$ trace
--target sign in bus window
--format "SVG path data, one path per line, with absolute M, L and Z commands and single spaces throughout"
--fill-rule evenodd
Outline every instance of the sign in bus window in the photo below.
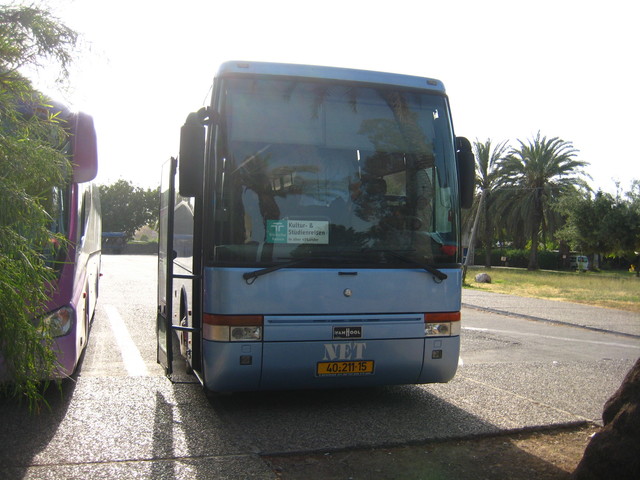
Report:
M 329 244 L 329 221 L 307 220 L 296 220 L 284 219 L 282 220 L 267 220 L 267 243 L 294 244 Z

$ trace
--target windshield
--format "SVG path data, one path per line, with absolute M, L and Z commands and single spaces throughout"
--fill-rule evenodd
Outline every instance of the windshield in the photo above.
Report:
M 347 261 L 365 266 L 378 264 L 407 265 L 392 255 L 380 255 L 384 252 L 398 252 L 414 261 L 432 264 L 450 264 L 458 261 L 457 185 L 452 131 L 445 97 L 431 93 L 397 90 L 384 86 L 368 88 L 346 84 L 280 79 L 226 79 L 222 93 L 222 127 L 218 133 L 214 223 L 214 261 L 244 265 L 275 264 L 309 256 L 343 264 Z
M 58 276 L 61 272 L 67 250 L 66 242 L 68 233 L 67 231 L 69 220 L 69 204 L 70 188 L 53 187 L 46 203 L 46 207 L 51 219 L 49 226 L 49 230 L 51 233 L 50 240 L 43 250 L 44 257 L 47 265 L 53 268 Z
M 44 249 L 45 260 L 48 266 L 52 267 L 58 277 L 61 273 L 64 264 L 68 246 L 67 242 L 69 233 L 71 186 L 68 184 L 63 186 L 53 186 L 48 197 L 45 202 L 45 208 L 50 217 L 51 221 L 49 225 L 49 230 L 51 234 L 50 242 Z M 60 151 L 67 156 L 71 156 L 71 141 L 66 141 L 60 146 Z

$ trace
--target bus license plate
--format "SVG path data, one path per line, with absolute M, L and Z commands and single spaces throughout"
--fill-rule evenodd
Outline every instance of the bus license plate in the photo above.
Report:
M 341 361 L 337 362 L 317 362 L 317 376 L 326 376 L 330 375 L 337 376 L 352 376 L 374 374 L 374 361 Z

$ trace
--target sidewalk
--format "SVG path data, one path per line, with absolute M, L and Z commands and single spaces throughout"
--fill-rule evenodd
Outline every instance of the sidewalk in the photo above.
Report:
M 619 310 L 591 306 L 574 303 L 517 296 L 481 291 L 473 289 L 462 289 L 462 306 L 508 315 L 555 323 L 570 324 L 580 327 L 598 331 L 603 331 L 640 338 L 640 314 Z

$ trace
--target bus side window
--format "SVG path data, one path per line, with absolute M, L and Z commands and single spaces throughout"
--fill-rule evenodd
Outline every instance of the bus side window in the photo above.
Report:
M 91 199 L 90 190 L 85 190 L 81 198 L 79 232 L 79 237 L 80 243 L 82 243 L 86 234 L 88 218 L 88 211 L 90 207 L 91 203 Z

